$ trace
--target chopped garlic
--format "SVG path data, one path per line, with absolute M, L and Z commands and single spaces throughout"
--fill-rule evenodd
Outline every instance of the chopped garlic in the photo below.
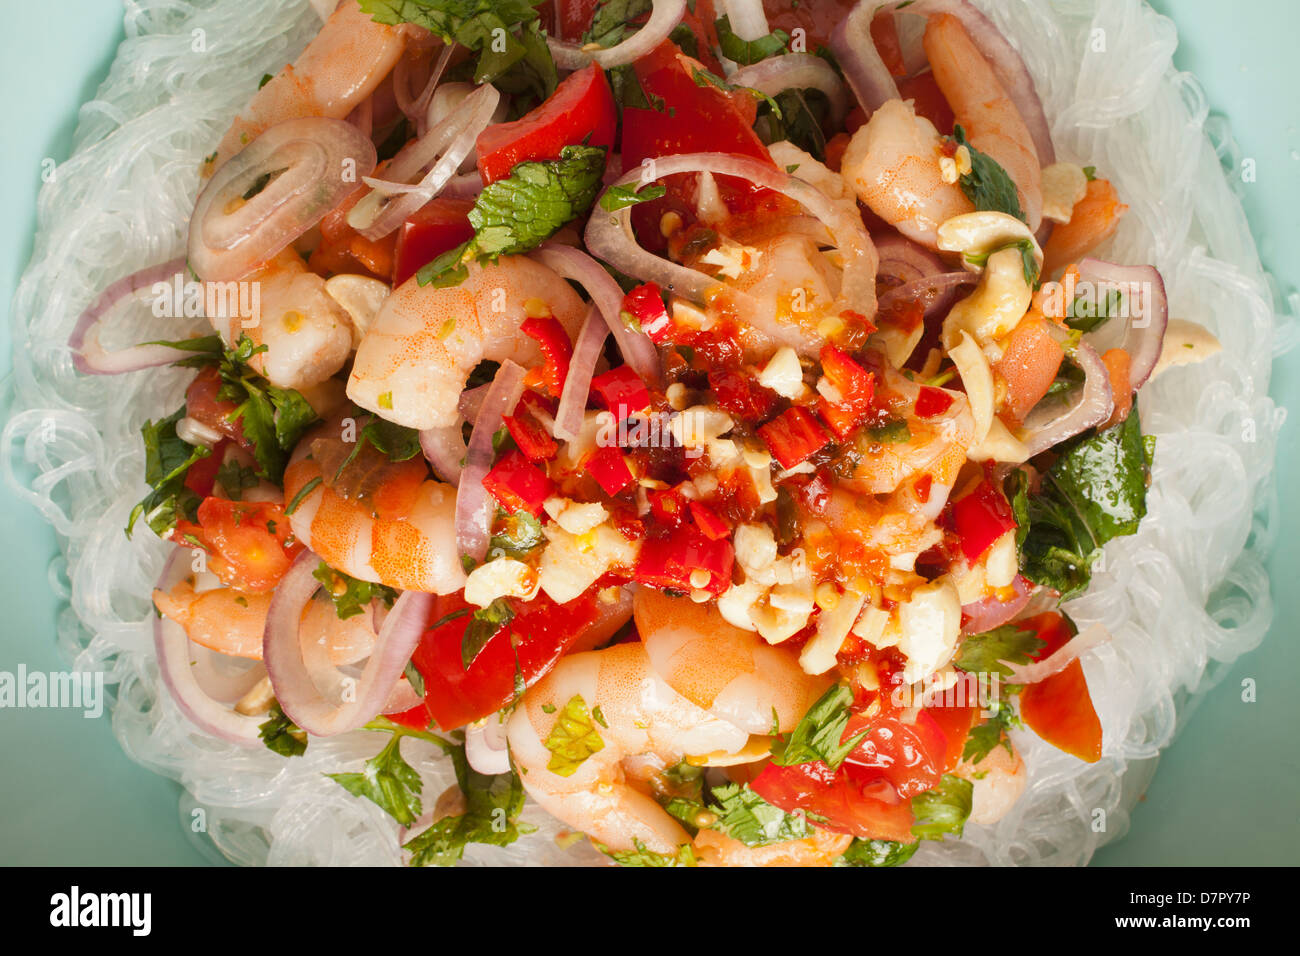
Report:
M 480 607 L 486 607 L 500 597 L 516 597 L 529 600 L 536 596 L 539 585 L 538 573 L 522 562 L 508 557 L 500 557 L 478 566 L 467 577 L 464 592 L 465 601 Z
M 765 387 L 788 399 L 796 399 L 804 392 L 803 369 L 796 352 L 787 345 L 777 350 L 758 376 L 758 382 Z
M 563 497 L 558 496 L 547 499 L 544 503 L 545 512 L 564 530 L 575 535 L 585 534 L 605 522 L 609 515 L 606 509 L 599 503 L 579 503 Z
M 542 554 L 538 571 L 540 587 L 556 603 L 566 603 L 582 594 L 605 573 L 614 566 L 629 567 L 635 562 L 638 547 L 636 543 L 629 541 L 607 523 L 583 535 L 572 535 L 556 524 L 549 524 L 543 530 L 549 542 Z
M 756 267 L 761 257 L 760 250 L 742 245 L 724 237 L 718 247 L 710 250 L 699 259 L 701 263 L 717 267 L 722 275 L 731 279 L 737 279 L 747 271 Z
M 850 632 L 866 598 L 861 595 L 846 591 L 832 607 L 824 610 L 818 619 L 816 633 L 805 645 L 799 657 L 800 666 L 807 674 L 824 674 L 836 665 L 836 656 Z
M 669 422 L 669 430 L 673 437 L 684 447 L 691 448 L 705 445 L 709 441 L 730 432 L 734 425 L 732 418 L 726 412 L 707 406 L 697 405 L 684 410 Z
M 1005 588 L 1011 585 L 1019 571 L 1015 530 L 1009 530 L 995 541 L 984 558 L 986 580 L 988 587 L 995 589 Z
M 951 581 L 944 577 L 917 588 L 907 602 L 900 604 L 898 611 L 899 647 L 908 659 L 903 672 L 903 680 L 910 684 L 930 675 L 947 663 L 955 652 L 961 624 L 961 605 L 956 588 Z

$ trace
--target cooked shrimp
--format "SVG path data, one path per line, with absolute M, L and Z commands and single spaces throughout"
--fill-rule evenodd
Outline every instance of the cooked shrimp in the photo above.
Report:
M 265 346 L 266 350 L 252 356 L 248 363 L 273 384 L 285 388 L 303 389 L 325 381 L 342 367 L 351 352 L 353 328 L 349 313 L 325 290 L 325 280 L 308 270 L 299 255 L 288 247 L 263 267 L 246 278 L 257 290 L 257 313 L 251 316 L 240 315 L 238 309 L 221 309 L 209 319 L 228 345 L 232 346 L 245 334 L 258 346 Z
M 615 851 L 632 850 L 638 841 L 654 852 L 670 854 L 691 840 L 685 830 L 650 796 L 634 787 L 622 763 L 630 758 L 653 754 L 666 766 L 688 755 L 738 751 L 750 737 L 745 731 L 706 712 L 670 688 L 651 668 L 643 645 L 625 642 L 603 650 L 569 655 L 527 692 L 507 724 L 507 740 L 525 790 L 544 810 Z M 590 755 L 575 766 L 559 764 L 546 744 L 576 697 L 591 716 Z
M 553 315 L 573 338 L 578 332 L 587 309 L 573 289 L 553 271 L 527 258 L 506 255 L 490 265 L 468 264 L 468 276 L 456 286 L 441 288 L 408 280 L 387 298 L 359 347 L 348 385 L 349 398 L 397 423 L 420 430 L 453 425 L 457 420 L 457 401 L 471 372 L 482 361 L 511 359 L 525 366 L 541 359 L 537 344 L 519 330 L 528 315 Z
M 855 450 L 857 457 L 851 476 L 844 484 L 858 493 L 875 495 L 892 493 L 908 479 L 929 474 L 933 486 L 950 488 L 965 457 L 965 451 L 974 436 L 974 421 L 968 400 L 962 392 L 942 390 L 951 403 L 945 411 L 924 419 L 914 413 L 921 386 L 886 366 L 878 379 L 877 395 L 903 419 L 908 434 L 903 441 L 877 441 L 868 431 L 858 438 Z
M 938 226 L 952 217 L 974 211 L 974 206 L 956 183 L 945 182 L 941 171 L 942 139 L 930 120 L 916 114 L 910 101 L 890 100 L 874 112 L 870 120 L 854 134 L 846 150 L 841 168 L 844 179 L 864 204 L 907 237 L 936 250 Z
M 455 532 L 455 487 L 428 478 L 422 458 L 395 464 L 366 462 L 373 449 L 366 443 L 349 471 L 362 475 L 360 481 L 349 484 L 339 481 L 339 466 L 352 447 L 329 434 L 326 424 L 307 434 L 295 450 L 284 476 L 286 500 L 298 503 L 289 516 L 294 535 L 332 567 L 352 577 L 401 589 L 447 594 L 463 588 L 467 577 L 460 561 Z
M 701 829 L 694 842 L 701 865 L 711 866 L 794 867 L 831 866 L 847 850 L 853 839 L 850 835 L 814 828 L 811 836 L 798 840 L 783 842 L 756 847 L 750 847 L 714 829 Z
M 952 108 L 956 123 L 964 128 L 971 146 L 998 162 L 1017 185 L 1023 210 L 1030 228 L 1036 231 L 1040 223 L 1043 203 L 1041 178 L 1042 166 L 1027 126 L 990 65 L 977 48 L 959 19 L 949 14 L 930 15 L 924 37 L 924 46 L 936 82 Z
M 809 676 L 799 667 L 797 655 L 780 646 L 770 646 L 757 635 L 736 627 L 725 621 L 716 606 L 697 604 L 687 598 L 673 598 L 653 589 L 640 589 L 633 598 L 634 618 L 652 668 L 672 689 L 706 711 L 753 735 L 790 732 L 830 684 L 825 678 Z
M 971 822 L 983 825 L 995 824 L 1009 811 L 1023 793 L 1028 781 L 1027 767 L 1019 753 L 1008 741 L 1011 751 L 1002 745 L 997 746 L 976 765 L 963 760 L 953 771 L 957 776 L 973 781 Z
M 262 660 L 263 633 L 273 593 L 249 594 L 225 587 L 196 592 L 192 579 L 183 579 L 168 591 L 154 590 L 153 603 L 163 615 L 181 625 L 192 642 L 222 654 L 255 660 Z M 303 638 L 310 638 L 327 649 L 331 662 L 337 665 L 352 663 L 369 656 L 376 638 L 371 615 L 366 613 L 339 620 L 331 601 L 316 600 L 308 603 L 302 615 Z
M 368 98 L 393 69 L 404 50 L 404 33 L 394 27 L 378 23 L 362 12 L 356 0 L 343 0 L 293 64 L 287 66 L 258 91 L 224 136 L 213 158 L 203 166 L 204 175 L 209 175 L 270 126 L 291 119 L 312 116 L 343 119 Z

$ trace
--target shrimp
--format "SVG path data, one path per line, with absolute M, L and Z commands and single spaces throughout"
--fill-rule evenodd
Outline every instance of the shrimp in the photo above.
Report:
M 810 867 L 831 866 L 846 851 L 853 840 L 853 836 L 815 828 L 810 837 L 756 847 L 750 847 L 714 829 L 704 829 L 696 836 L 695 845 L 701 865 L 710 866 L 754 866 Z
M 422 430 L 453 425 L 458 421 L 457 403 L 466 381 L 480 361 L 511 359 L 525 365 L 539 361 L 541 354 L 537 344 L 519 330 L 526 317 L 553 315 L 573 338 L 578 332 L 587 308 L 567 282 L 545 266 L 524 257 L 505 256 L 490 264 L 469 263 L 467 277 L 455 287 L 421 286 L 412 278 L 395 290 L 385 301 L 357 351 L 347 390 L 350 399 L 398 424 Z
M 633 597 L 634 618 L 652 668 L 672 689 L 702 709 L 751 734 L 790 733 L 830 684 L 826 678 L 808 675 L 799 666 L 797 656 L 783 647 L 769 645 L 757 635 L 729 624 L 714 605 L 697 604 L 687 598 L 674 598 L 650 589 L 640 589 Z
M 855 132 L 845 152 L 841 168 L 844 179 L 863 203 L 905 236 L 932 249 L 937 249 L 937 230 L 942 223 L 955 216 L 974 211 L 974 207 L 956 182 L 945 182 L 940 167 L 942 139 L 930 120 L 916 114 L 910 101 L 889 100 L 874 112 L 869 122 Z
M 225 587 L 197 592 L 192 579 L 183 579 L 166 592 L 157 589 L 153 593 L 153 601 L 159 612 L 180 625 L 192 642 L 222 654 L 254 660 L 262 660 L 263 634 L 273 593 L 252 594 Z M 304 639 L 312 638 L 327 650 L 330 661 L 336 665 L 349 664 L 368 657 L 376 639 L 370 614 L 363 614 L 339 620 L 331 601 L 310 601 L 301 616 Z
M 1042 166 L 1032 138 L 1023 118 L 999 81 L 992 67 L 979 51 L 959 19 L 949 14 L 930 15 L 924 36 L 924 47 L 936 82 L 952 109 L 956 123 L 964 127 L 971 146 L 998 162 L 1016 184 L 1029 227 L 1036 231 L 1040 225 L 1043 204 L 1042 191 Z
M 240 316 L 236 310 L 221 308 L 209 320 L 232 348 L 242 335 L 247 335 L 256 346 L 265 346 L 265 351 L 253 354 L 248 363 L 274 385 L 285 388 L 301 389 L 321 384 L 342 368 L 352 350 L 353 326 L 349 313 L 326 290 L 325 280 L 307 269 L 300 256 L 291 248 L 287 248 L 245 280 L 257 290 L 258 311 L 251 317 Z
M 323 559 L 330 566 L 352 577 L 401 589 L 446 594 L 464 588 L 466 575 L 460 562 L 455 530 L 456 488 L 429 478 L 422 458 L 393 464 L 364 442 L 354 462 L 342 465 L 355 446 L 330 436 L 330 425 L 322 425 L 308 433 L 295 449 L 284 477 L 286 500 L 298 503 L 289 516 L 294 536 Z
M 955 775 L 970 780 L 973 784 L 971 822 L 983 825 L 991 825 L 1001 819 L 1019 799 L 1028 782 L 1027 766 L 1017 750 L 1007 740 L 1007 746 L 996 746 L 976 765 L 963 760 L 953 771 Z
M 708 713 L 675 691 L 652 669 L 644 646 L 625 642 L 602 650 L 569 655 L 527 691 L 506 726 L 507 740 L 525 790 L 547 812 L 615 851 L 633 850 L 639 842 L 654 852 L 672 854 L 692 840 L 679 823 L 629 778 L 640 762 L 629 759 L 649 754 L 659 758 L 651 767 L 676 763 L 689 754 L 739 751 L 749 739 L 749 733 Z M 557 725 L 578 702 L 591 717 L 587 742 L 590 753 L 575 766 L 560 764 L 547 744 L 560 731 Z
M 861 495 L 891 494 L 910 478 L 930 475 L 932 488 L 951 488 L 974 436 L 975 425 L 969 402 L 962 392 L 938 389 L 951 402 L 945 410 L 924 418 L 915 413 L 916 403 L 921 394 L 921 386 L 884 365 L 877 377 L 877 393 L 882 401 L 902 417 L 908 431 L 902 441 L 878 441 L 868 431 L 857 439 L 851 476 L 844 485 Z M 927 503 L 935 498 L 933 494 L 926 494 Z
M 207 177 L 269 127 L 290 119 L 313 116 L 342 119 L 370 96 L 393 69 L 404 50 L 405 34 L 397 28 L 377 23 L 361 10 L 356 0 L 343 0 L 293 64 L 287 66 L 260 89 L 230 127 L 212 158 L 202 168 Z

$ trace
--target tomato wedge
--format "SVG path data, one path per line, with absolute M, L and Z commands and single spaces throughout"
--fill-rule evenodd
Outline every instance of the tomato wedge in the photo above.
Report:
M 402 713 L 387 715 L 396 722 L 419 728 L 428 727 L 430 719 L 446 732 L 494 713 L 515 699 L 516 664 L 525 684 L 531 684 L 547 673 L 599 618 L 595 587 L 574 600 L 560 606 L 541 593 L 531 602 L 515 604 L 516 617 L 488 641 L 467 671 L 462 664 L 462 641 L 475 609 L 458 593 L 437 598 L 431 616 L 431 623 L 410 659 L 425 681 L 424 703 Z
M 272 590 L 287 571 L 294 558 L 302 549 L 302 545 L 293 539 L 290 523 L 281 505 L 267 502 L 242 502 L 209 496 L 200 505 L 197 512 L 197 525 L 183 519 L 177 523 L 173 540 L 196 542 L 212 555 L 209 567 L 225 584 L 250 593 L 261 593 Z
M 432 200 L 404 222 L 398 233 L 394 256 L 393 287 L 400 285 L 440 255 L 466 242 L 474 236 L 474 229 L 467 216 L 474 204 L 472 200 L 439 197 Z
M 789 813 L 803 811 L 822 828 L 863 838 L 911 842 L 915 839 L 911 830 L 913 819 L 909 800 L 900 797 L 893 785 L 876 771 L 845 763 L 835 772 L 820 760 L 788 767 L 769 763 L 751 783 L 751 788 L 768 802 Z
M 866 730 L 868 734 L 846 758 L 846 764 L 875 770 L 896 789 L 900 796 L 908 798 L 937 786 L 940 781 L 948 748 L 947 737 L 937 721 L 923 710 L 911 724 L 892 717 L 868 717 L 860 713 L 851 717 L 842 738 L 849 739 Z
M 1025 687 L 1020 696 L 1020 715 L 1026 725 L 1051 745 L 1092 764 L 1100 759 L 1102 744 L 1102 728 L 1093 704 L 1081 663 L 1076 659 L 1063 670 L 1043 680 Z M 1060 613 L 1046 612 L 1017 623 L 1021 629 L 1035 631 L 1044 644 L 1034 655 L 1035 660 L 1045 660 L 1073 637 L 1074 630 Z
M 517 163 L 558 159 L 564 146 L 583 144 L 613 149 L 617 129 L 617 111 L 608 81 L 599 65 L 591 64 L 565 78 L 547 100 L 517 121 L 491 125 L 480 134 L 475 144 L 479 169 L 485 185 L 506 178 Z

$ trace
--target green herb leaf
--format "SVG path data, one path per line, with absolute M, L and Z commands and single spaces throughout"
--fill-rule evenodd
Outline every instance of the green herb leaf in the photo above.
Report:
M 302 756 L 307 748 L 307 734 L 293 723 L 285 714 L 277 701 L 272 701 L 266 721 L 259 725 L 259 735 L 266 747 L 276 753 L 286 757 Z
M 865 433 L 872 442 L 883 444 L 890 444 L 908 442 L 911 437 L 910 428 L 904 419 L 898 418 L 867 428 Z
M 1026 665 L 1045 644 L 1033 630 L 1022 630 L 1014 624 L 1007 624 L 993 630 L 963 638 L 958 646 L 959 654 L 953 665 L 958 669 L 971 673 L 1000 674 L 1008 677 L 1013 671 L 1000 661 Z
M 475 611 L 462 639 L 462 662 L 466 671 L 486 645 L 499 631 L 513 620 L 516 611 L 506 598 L 497 598 L 488 606 Z
M 257 486 L 259 482 L 256 472 L 233 459 L 220 465 L 216 474 L 216 480 L 232 500 L 241 500 L 243 491 Z
M 959 181 L 962 191 L 975 206 L 977 211 L 994 211 L 1009 214 L 1023 221 L 1027 221 L 1019 201 L 1016 185 L 1003 167 L 990 157 L 971 146 L 962 127 L 958 124 L 954 129 L 954 138 L 958 145 L 967 147 L 971 157 L 971 172 L 962 176 Z
M 769 803 L 748 787 L 734 783 L 714 788 L 709 796 L 716 805 L 718 820 L 712 827 L 751 847 L 802 839 L 811 835 L 807 821 L 802 814 L 790 814 Z
M 1064 445 L 1052 466 L 1044 474 L 1039 492 L 1030 494 L 1022 472 L 1016 471 L 1008 479 L 1007 490 L 1019 525 L 1018 538 L 1021 571 L 1030 581 L 1057 589 L 1065 600 L 1084 591 L 1090 581 L 1091 567 L 1104 544 L 1114 538 L 1135 533 L 1146 512 L 1146 489 L 1150 466 L 1135 404 L 1127 419 L 1104 431 L 1080 437 Z
M 1105 301 L 1096 301 L 1095 291 L 1092 286 L 1088 286 L 1085 292 L 1077 297 L 1067 305 L 1065 319 L 1067 326 L 1072 329 L 1086 334 L 1099 327 L 1111 318 L 1120 314 L 1124 296 L 1119 288 L 1107 288 Z
M 912 797 L 912 809 L 915 820 L 911 830 L 918 838 L 942 840 L 945 833 L 960 837 L 972 806 L 973 784 L 969 781 L 951 774 L 944 774 L 937 787 Z
M 526 510 L 521 510 L 512 514 L 499 509 L 495 525 L 499 530 L 495 531 L 489 540 L 488 560 L 503 556 L 519 559 L 526 557 L 542 544 L 544 539 L 540 520 Z
M 844 742 L 842 738 L 851 715 L 849 708 L 853 701 L 853 693 L 847 685 L 835 684 L 808 711 L 787 739 L 778 738 L 773 747 L 773 762 L 782 766 L 791 766 L 820 760 L 834 771 L 870 731 L 866 730 Z
M 400 746 L 403 734 L 393 734 L 391 740 L 376 757 L 366 761 L 362 772 L 324 774 L 349 792 L 370 800 L 391 815 L 401 826 L 410 827 L 422 812 L 421 800 L 422 782 L 418 773 L 401 757 Z
M 600 205 L 602 209 L 612 212 L 633 205 L 663 197 L 667 191 L 665 185 L 653 184 L 638 188 L 636 185 L 616 185 L 609 188 L 600 198 Z
M 195 522 L 201 498 L 184 484 L 186 474 L 195 463 L 211 454 L 211 450 L 203 446 L 193 446 L 177 437 L 176 424 L 186 415 L 186 408 L 181 408 L 167 418 L 156 422 L 147 421 L 141 429 L 145 448 L 145 480 L 151 487 L 149 494 L 134 507 L 129 517 L 126 532 L 129 537 L 137 520 L 142 516 L 153 531 L 161 537 L 173 529 L 180 517 Z
M 884 840 L 870 840 L 855 838 L 843 855 L 836 862 L 835 866 L 881 867 L 897 867 L 908 861 L 920 846 L 919 841 L 906 843 Z
M 583 34 L 579 44 L 584 47 L 592 42 L 604 48 L 616 46 L 637 29 L 633 21 L 650 12 L 653 5 L 651 0 L 603 0 L 595 12 L 590 27 Z
M 621 866 L 634 867 L 690 867 L 697 866 L 698 862 L 691 844 L 682 844 L 675 855 L 666 855 L 649 850 L 643 842 L 634 837 L 634 849 L 627 851 L 612 851 L 597 842 L 596 847 Z
M 323 560 L 313 572 L 313 576 L 324 585 L 334 604 L 339 619 L 346 619 L 361 613 L 376 599 L 382 600 L 390 609 L 399 594 L 395 589 L 381 584 L 364 581 L 349 576 L 330 567 Z
M 718 35 L 719 47 L 724 56 L 741 65 L 750 65 L 766 58 L 787 52 L 791 35 L 780 29 L 752 41 L 744 41 L 734 33 L 730 25 L 728 15 L 715 20 L 715 28 Z
M 552 754 L 547 769 L 561 776 L 571 776 L 593 754 L 603 749 L 605 745 L 595 726 L 595 721 L 581 695 L 574 695 L 567 703 L 557 718 L 544 744 Z

